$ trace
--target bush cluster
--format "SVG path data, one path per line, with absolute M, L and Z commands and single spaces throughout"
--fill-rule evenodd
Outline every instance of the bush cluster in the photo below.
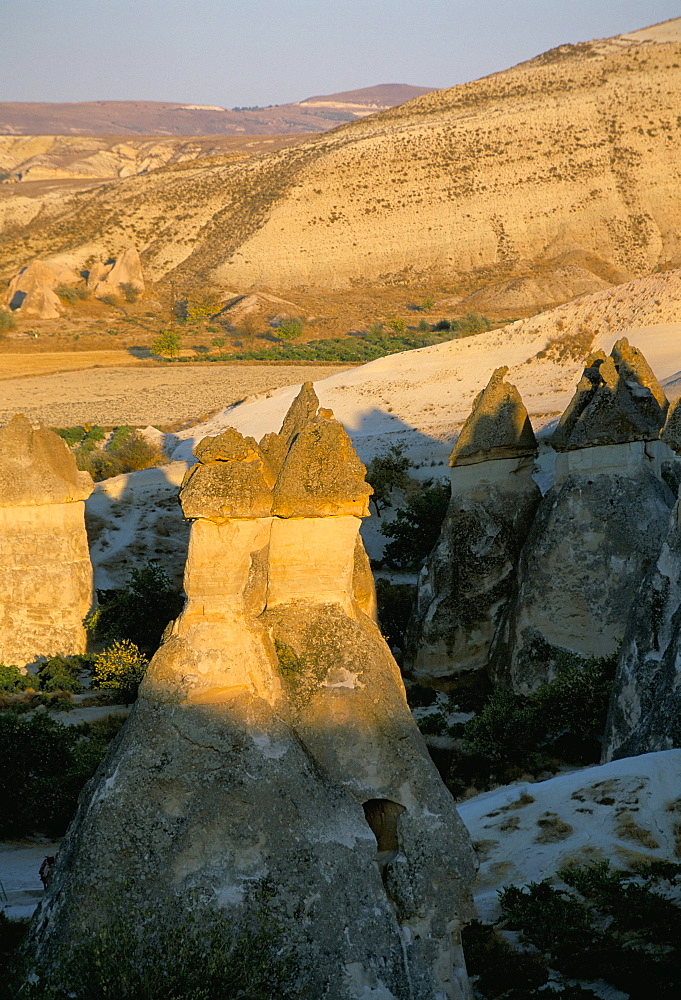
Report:
M 182 609 L 183 601 L 181 593 L 174 588 L 164 570 L 155 563 L 150 562 L 140 569 L 134 569 L 126 586 L 120 589 L 98 592 L 99 607 L 85 619 L 85 626 L 96 641 L 105 644 L 124 639 L 130 640 L 146 656 L 152 655 L 159 646 L 163 632 L 170 621 L 177 617 Z
M 399 490 L 406 494 L 419 485 L 409 475 L 408 470 L 413 467 L 413 463 L 404 453 L 403 445 L 393 445 L 388 452 L 374 456 L 367 468 L 366 478 L 374 490 L 371 500 L 379 517 L 382 509 L 392 507 L 392 490 Z
M 675 1000 L 681 993 L 681 909 L 678 902 L 678 892 L 681 887 L 681 865 L 651 865 L 647 870 L 625 872 L 612 870 L 605 861 L 558 871 L 558 876 L 568 888 L 555 887 L 548 879 L 523 888 L 507 887 L 499 894 L 503 917 L 508 928 L 519 931 L 523 942 L 534 947 L 551 967 L 572 978 L 603 981 L 627 993 L 631 1000 Z M 484 996 L 500 996 L 494 992 L 487 992 Z
M 0 774 L 0 838 L 14 838 L 36 833 L 54 837 L 63 835 L 75 809 L 78 795 L 85 782 L 90 778 L 103 758 L 114 730 L 120 726 L 121 720 L 106 720 L 106 726 L 85 723 L 78 726 L 66 726 L 49 717 L 46 713 L 36 713 L 26 717 L 12 711 L 0 712 L 0 758 L 3 764 Z
M 0 308 L 0 335 L 10 330 L 14 329 L 16 325 L 16 321 L 14 316 L 10 310 L 4 308 Z
M 518 695 L 506 688 L 496 688 L 478 714 L 466 723 L 453 726 L 451 735 L 461 737 L 461 749 L 454 757 L 448 783 L 453 792 L 461 792 L 470 785 L 481 789 L 518 779 L 524 773 L 537 774 L 554 767 L 557 760 L 579 765 L 598 762 L 616 664 L 616 656 L 588 661 L 565 655 L 556 679 L 527 696 Z
M 109 441 L 102 448 L 102 443 L 107 437 L 106 431 L 99 426 L 87 427 L 55 428 L 56 431 L 74 450 L 77 465 L 80 470 L 89 472 L 96 482 L 119 475 L 163 464 L 165 457 L 158 447 L 149 443 L 138 431 L 126 425 L 115 429 Z
M 262 1000 L 302 998 L 300 992 L 291 985 L 296 973 L 290 953 L 279 928 L 262 902 L 258 927 L 235 926 L 233 916 L 206 907 L 198 898 L 192 909 L 169 903 L 165 909 L 151 909 L 135 918 L 122 906 L 111 907 L 105 927 L 95 928 L 85 923 L 76 933 L 77 942 L 62 951 L 59 973 L 44 975 L 39 985 L 24 982 L 22 986 L 8 995 L 10 1000 L 133 1000 Z M 22 979 L 18 968 L 15 973 L 15 981 Z
M 88 291 L 85 285 L 70 285 L 62 283 L 55 286 L 55 291 L 58 297 L 70 304 L 74 304 L 79 301 L 82 301 L 88 298 Z
M 404 650 L 404 639 L 410 617 L 413 609 L 416 593 L 416 588 L 415 584 L 393 583 L 380 576 L 376 581 L 377 612 L 381 631 L 390 647 Z
M 442 523 L 448 508 L 452 488 L 448 482 L 436 482 L 428 481 L 408 499 L 406 508 L 397 510 L 394 520 L 381 526 L 381 533 L 392 540 L 385 546 L 381 565 L 396 570 L 416 570 L 420 568 L 438 540 Z
M 138 689 L 149 662 L 140 652 L 137 646 L 128 639 L 116 640 L 116 641 L 94 657 L 93 686 L 97 688 L 114 689 L 125 704 L 130 704 L 137 696 Z

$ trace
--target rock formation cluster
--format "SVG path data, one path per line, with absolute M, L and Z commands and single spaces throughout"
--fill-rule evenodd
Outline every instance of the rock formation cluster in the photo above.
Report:
M 0 662 L 24 666 L 47 654 L 85 653 L 86 635 L 82 622 L 94 604 L 93 577 L 84 522 L 84 502 L 94 487 L 89 473 L 78 472 L 74 456 L 61 438 L 44 426 L 34 427 L 24 416 L 18 415 L 0 429 L 0 462 L 3 472 L 0 482 Z
M 679 482 L 677 454 L 681 451 L 681 409 L 670 409 L 664 393 L 642 354 L 624 338 L 615 343 L 609 358 L 602 351 L 589 358 L 571 404 L 562 416 L 550 442 L 555 454 L 555 483 L 541 500 L 530 475 L 535 443 L 517 390 L 503 382 L 504 370 L 495 372 L 487 388 L 477 398 L 452 454 L 452 501 L 438 542 L 419 579 L 416 609 L 410 623 L 407 668 L 412 679 L 441 688 L 457 686 L 468 672 L 479 671 L 523 694 L 553 679 L 564 665 L 615 655 L 623 642 L 610 721 L 609 754 L 619 747 L 652 749 L 669 746 L 670 721 L 661 723 L 660 711 L 670 719 L 678 706 L 674 687 L 681 675 L 675 664 L 681 600 L 674 575 L 678 536 L 678 507 L 670 518 Z M 663 689 L 666 708 L 660 708 Z
M 82 274 L 57 262 L 34 260 L 14 276 L 4 297 L 4 305 L 24 318 L 41 319 L 55 319 L 64 313 L 64 305 L 56 290 L 59 286 L 75 287 L 82 282 Z M 128 248 L 117 259 L 102 263 L 96 263 L 87 274 L 87 289 L 100 299 L 107 295 L 122 295 L 122 286 L 128 286 L 139 293 L 143 292 L 145 287 L 140 258 L 136 249 Z
M 372 492 L 344 429 L 319 404 L 309 382 L 294 402 L 278 435 L 267 435 L 260 443 L 229 430 L 196 446 L 197 464 L 188 472 L 180 494 L 183 510 L 193 521 L 185 577 L 186 606 L 151 663 L 130 718 L 104 765 L 84 792 L 28 943 L 37 975 L 59 982 L 68 964 L 69 942 L 86 940 L 122 910 L 140 927 L 152 912 L 154 926 L 181 934 L 199 911 L 207 927 L 222 914 L 233 928 L 232 945 L 265 925 L 277 928 L 273 951 L 287 953 L 293 984 L 316 998 L 468 998 L 459 931 L 470 912 L 469 888 L 473 872 L 472 851 L 453 801 L 434 768 L 408 708 L 399 671 L 375 623 L 373 583 L 358 529 Z

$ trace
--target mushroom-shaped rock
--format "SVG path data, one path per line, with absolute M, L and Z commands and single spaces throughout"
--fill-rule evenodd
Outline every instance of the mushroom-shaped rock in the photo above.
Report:
M 473 672 L 486 670 L 494 637 L 513 588 L 518 557 L 542 495 L 531 476 L 536 443 L 527 413 L 516 387 L 502 381 L 508 369 L 500 368 L 495 371 L 486 389 L 477 396 L 451 457 L 451 499 L 437 542 L 419 576 L 415 606 L 406 635 L 405 669 L 419 683 L 443 688 L 453 686 Z
M 334 419 L 317 417 L 308 423 L 296 434 L 276 483 L 274 493 L 273 514 L 279 517 L 317 517 L 351 515 L 362 517 L 369 516 L 368 502 L 373 490 L 366 480 L 366 469 L 355 452 L 351 441 L 342 425 Z
M 661 388 L 640 351 L 630 346 L 624 337 L 616 344 L 610 357 L 603 359 L 590 359 L 572 401 L 560 421 L 551 442 L 555 450 L 565 451 L 656 439 L 662 426 L 668 404 Z
M 272 493 L 275 477 L 267 461 L 253 438 L 243 436 L 232 427 L 217 437 L 204 438 L 196 447 L 195 454 L 200 462 L 187 471 L 180 492 L 180 499 L 185 517 L 192 518 L 224 519 L 229 518 L 257 518 L 270 516 L 272 506 Z
M 511 458 L 534 455 L 537 451 L 536 441 L 526 409 L 516 387 L 503 380 L 509 368 L 501 367 L 494 371 L 487 386 L 475 397 L 472 410 L 463 427 L 450 456 L 450 466 L 463 466 L 500 458 Z
M 47 427 L 34 428 L 24 416 L 16 416 L 0 430 L 0 639 L 0 662 L 23 665 L 34 662 L 41 655 L 84 653 L 86 646 L 86 636 L 82 621 L 91 609 L 94 597 L 92 573 L 84 521 L 84 501 L 92 491 L 93 485 L 89 474 L 77 470 L 75 459 L 65 442 Z
M 21 269 L 10 282 L 5 298 L 5 304 L 14 309 L 21 309 L 23 313 L 28 294 L 33 293 L 33 303 L 35 308 L 38 299 L 37 290 L 52 291 L 59 284 L 74 285 L 81 281 L 80 275 L 70 268 L 55 262 L 34 260 L 27 266 Z M 55 294 L 54 299 L 59 300 Z
M 41 425 L 35 428 L 25 416 L 17 415 L 0 429 L 0 467 L 4 471 L 0 481 L 0 507 L 67 503 L 86 499 L 93 490 L 93 483 L 89 473 L 78 471 L 73 454 L 64 440 L 48 428 Z

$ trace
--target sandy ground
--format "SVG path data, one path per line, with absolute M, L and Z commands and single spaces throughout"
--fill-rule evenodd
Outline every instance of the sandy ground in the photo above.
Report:
M 251 395 L 309 380 L 314 381 L 345 370 L 348 366 L 308 365 L 274 366 L 264 365 L 225 365 L 219 364 L 163 366 L 123 366 L 117 361 L 116 366 L 67 371 L 63 369 L 52 374 L 28 375 L 18 366 L 14 377 L 3 377 L 0 399 L 0 424 L 20 412 L 32 419 L 39 419 L 52 426 L 73 426 L 85 423 L 108 425 L 129 425 L 166 424 L 197 419 Z M 47 355 L 23 356 L 24 361 L 30 372 Z M 60 356 L 72 360 L 75 369 L 79 354 Z M 0 370 L 4 369 L 6 355 L 0 355 Z M 87 357 L 94 353 L 105 355 L 119 352 L 88 352 Z
M 127 350 L 96 350 L 94 351 L 66 352 L 55 351 L 45 352 L 0 353 L 0 380 L 4 380 L 35 375 L 44 375 L 60 372 L 81 370 L 105 366 L 140 365 L 145 364 Z

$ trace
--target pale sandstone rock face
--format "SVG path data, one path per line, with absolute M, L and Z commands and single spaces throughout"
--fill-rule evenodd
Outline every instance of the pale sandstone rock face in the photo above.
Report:
M 84 653 L 87 636 L 81 622 L 92 608 L 94 598 L 93 577 L 84 522 L 84 501 L 94 488 L 90 476 L 77 470 L 74 457 L 63 440 L 46 427 L 33 428 L 25 417 L 17 416 L 0 430 L 0 466 L 3 470 L 0 486 L 0 661 L 24 666 L 42 655 Z
M 681 505 L 677 502 L 670 519 L 668 532 L 656 562 L 643 582 L 634 601 L 618 662 L 606 730 L 603 755 L 604 761 L 681 746 Z
M 0 506 L 33 505 L 67 503 L 86 499 L 92 491 L 93 483 L 89 474 L 78 470 L 72 453 L 64 440 L 48 428 L 41 425 L 35 428 L 24 415 L 16 415 L 11 421 L 0 428 L 0 466 L 3 470 L 3 475 L 0 479 Z
M 420 683 L 446 688 L 471 672 L 487 669 L 492 643 L 511 592 L 519 554 L 542 496 L 531 475 L 537 445 L 526 411 L 516 387 L 502 381 L 508 369 L 500 368 L 494 372 L 487 387 L 478 396 L 450 457 L 452 494 L 439 538 L 419 577 L 415 609 L 406 635 L 405 666 L 409 675 Z
M 133 919 L 148 911 L 180 933 L 198 915 L 207 928 L 217 915 L 227 918 L 233 941 L 263 926 L 278 928 L 272 949 L 289 955 L 291 985 L 313 997 L 353 1000 L 467 999 L 470 995 L 460 945 L 460 927 L 470 913 L 471 847 L 452 800 L 436 772 L 409 711 L 399 671 L 373 620 L 362 610 L 372 604 L 356 514 L 327 517 L 200 517 L 193 522 L 185 580 L 187 606 L 151 663 L 132 714 L 103 767 L 86 790 L 57 861 L 54 877 L 35 919 L 29 943 L 37 974 L 59 981 L 72 943 L 123 909 Z M 214 458 L 239 480 L 238 464 L 249 465 L 251 446 L 233 439 L 229 459 Z M 221 443 L 201 442 L 200 458 L 220 456 Z M 208 462 L 182 490 L 182 501 L 199 502 L 192 485 Z M 350 461 L 349 488 L 353 502 L 356 470 Z M 311 422 L 298 428 L 291 445 L 304 436 Z
M 88 277 L 88 286 L 93 288 L 95 296 L 99 298 L 105 295 L 116 295 L 121 293 L 121 285 L 128 284 L 139 292 L 143 292 L 145 287 L 140 257 L 138 251 L 134 248 L 128 248 L 118 257 L 113 265 L 95 265 Z
M 50 319 L 56 318 L 64 312 L 62 302 L 53 290 L 59 284 L 76 285 L 80 280 L 80 276 L 74 271 L 60 264 L 36 260 L 21 270 L 11 281 L 4 299 L 5 304 L 13 310 L 19 310 L 24 318 Z

